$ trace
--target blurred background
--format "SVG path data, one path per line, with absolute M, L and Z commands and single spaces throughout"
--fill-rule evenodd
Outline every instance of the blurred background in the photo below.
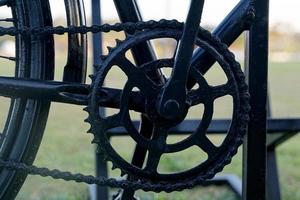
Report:
M 270 37 L 269 84 L 272 114 L 276 118 L 291 117 L 300 117 L 300 62 L 300 1 L 287 0 L 283 1 L 270 1 Z M 91 145 L 92 135 L 85 133 L 90 126 L 82 122 L 88 115 L 81 110 L 84 107 L 53 103 L 44 137 L 35 164 L 39 166 L 44 166 L 88 174 L 95 174 L 94 159 L 95 146 Z M 88 199 L 89 189 L 88 185 L 53 180 L 48 178 L 29 176 L 17 198 L 19 200 L 36 200 L 40 199 L 55 200 Z M 300 199 L 300 173 L 299 169 L 300 163 L 300 137 L 296 136 L 278 148 L 278 155 L 279 169 L 283 200 L 295 200 Z M 158 20 L 163 18 L 184 21 L 187 13 L 189 1 L 179 0 L 137 0 L 145 21 L 152 19 Z M 210 187 L 204 189 L 200 187 L 192 190 L 169 194 L 163 193 L 159 194 L 138 192 L 142 199 L 179 200 L 189 199 L 214 200 L 218 199 L 235 200 L 234 194 L 224 187 Z M 202 20 L 202 26 L 209 30 L 213 30 L 239 1 L 237 0 L 229 0 L 220 2 L 219 0 L 208 0 L 205 4 Z M 171 172 L 189 168 L 206 156 L 191 148 L 184 152 L 162 158 L 161 170 Z M 67 52 L 67 36 L 55 36 L 56 63 L 55 80 L 61 80 L 63 68 L 66 64 Z M 225 97 L 215 103 L 214 119 L 230 118 L 232 111 L 232 103 L 230 97 Z M 103 23 L 114 23 L 119 22 L 117 14 L 112 0 L 101 0 Z M 66 19 L 63 0 L 50 0 L 55 26 L 66 25 Z M 118 137 L 112 140 L 114 146 L 120 150 L 123 156 L 130 160 L 135 144 L 130 138 Z M 174 54 L 174 41 L 161 39 L 152 42 L 160 59 Z M 0 37 L 0 55 L 15 56 L 14 39 L 10 37 Z M 126 77 L 117 69 L 112 71 L 106 79 L 106 84 L 111 87 L 122 88 Z M 220 84 L 226 80 L 220 67 L 216 65 L 205 76 L 210 84 L 215 85 Z M 115 39 L 124 39 L 124 33 L 111 32 L 103 34 L 103 53 L 107 54 L 106 46 L 115 46 Z M 223 173 L 231 173 L 242 177 L 241 153 L 240 151 L 231 164 L 226 167 Z M 235 54 L 238 61 L 243 65 L 244 61 L 244 36 L 242 35 L 230 48 Z M 0 58 L 0 76 L 12 76 L 14 71 L 12 62 Z M 203 108 L 199 106 L 189 112 L 188 118 L 201 119 Z M 91 0 L 84 0 L 88 24 L 91 25 Z M 88 61 L 89 73 L 91 73 L 92 63 L 91 44 L 91 34 L 88 34 L 89 42 L 89 57 Z M 5 7 L 0 7 L 0 18 L 10 17 L 10 10 Z M 0 113 L 4 113 L 8 103 L 6 99 L 0 98 Z M 214 135 L 209 138 L 217 145 L 223 141 L 223 137 Z M 181 141 L 184 137 L 173 136 L 168 139 L 172 142 Z M 119 176 L 119 170 L 109 171 L 111 176 Z M 138 115 L 134 112 L 131 117 L 138 119 Z M 4 22 L 0 22 L 0 26 L 10 26 Z M 109 114 L 116 111 L 112 110 L 106 110 Z

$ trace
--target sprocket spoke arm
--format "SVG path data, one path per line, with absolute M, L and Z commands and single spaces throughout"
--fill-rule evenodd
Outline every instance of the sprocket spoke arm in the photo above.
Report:
M 160 159 L 162 155 L 165 151 L 166 143 L 166 139 L 168 135 L 168 128 L 164 127 L 154 126 L 153 133 L 153 138 L 152 136 L 151 142 L 150 149 L 148 149 L 148 157 L 145 168 L 145 171 L 152 174 L 156 174 Z
M 199 138 L 196 143 L 197 146 L 206 153 L 207 153 L 208 156 L 211 157 L 215 155 L 218 149 L 206 136 Z
M 129 60 L 125 57 L 120 57 L 116 62 L 115 60 L 115 64 L 119 66 L 122 70 L 128 77 L 128 79 L 132 84 L 140 89 L 141 90 L 146 91 L 148 92 L 144 94 L 146 95 L 150 95 L 155 92 L 158 88 L 154 82 L 146 75 L 144 70 L 139 68 L 136 66 Z
M 200 95 L 198 94 L 203 94 L 203 93 L 196 90 L 188 92 L 187 103 L 188 101 L 190 106 L 195 106 L 199 104 L 203 104 L 205 101 L 206 100 L 206 96 L 204 95 Z
M 234 94 L 236 87 L 234 87 L 234 85 L 227 83 L 226 84 L 218 85 L 220 86 L 215 86 L 211 87 L 211 90 L 212 98 L 215 99 L 223 97 L 227 95 L 230 95 Z
M 205 108 L 203 118 L 199 127 L 196 131 L 195 140 L 195 144 L 198 146 L 210 156 L 214 154 L 215 153 L 217 149 L 216 148 L 207 137 L 206 135 L 207 131 L 212 119 L 214 110 L 213 104 L 213 100 L 206 100 L 208 101 L 204 104 L 205 106 Z
M 199 87 L 198 89 L 189 91 L 187 97 L 187 102 L 191 105 L 189 106 L 194 106 L 206 102 L 211 92 L 211 86 L 209 86 L 208 82 L 207 82 L 202 74 L 194 68 L 191 69 L 191 74 L 198 75 L 194 77 L 194 81 L 195 79 L 197 84 L 198 82 Z
M 233 95 L 235 91 L 235 87 L 233 85 L 226 83 L 228 84 L 225 84 L 217 86 L 211 86 L 207 85 L 207 86 L 202 85 L 201 84 L 199 89 L 188 92 L 187 101 L 188 103 L 189 101 L 190 106 L 195 106 L 199 104 L 204 104 L 207 100 L 208 99 L 215 100 L 219 98 L 223 97 L 227 95 Z

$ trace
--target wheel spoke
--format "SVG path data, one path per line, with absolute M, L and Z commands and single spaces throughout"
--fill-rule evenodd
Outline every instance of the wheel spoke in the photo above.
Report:
M 15 57 L 11 57 L 5 56 L 0 55 L 0 58 L 12 61 L 16 61 L 16 58 Z

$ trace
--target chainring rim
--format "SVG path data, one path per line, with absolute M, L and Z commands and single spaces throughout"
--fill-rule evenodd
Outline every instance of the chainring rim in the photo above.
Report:
M 237 125 L 241 131 L 239 132 L 241 132 L 235 141 L 233 141 L 235 148 L 227 154 L 224 157 L 226 161 L 218 163 L 221 165 L 217 165 L 214 169 L 211 170 L 215 172 L 215 173 L 204 173 L 203 177 L 202 177 L 203 179 L 212 178 L 214 174 L 218 172 L 222 170 L 224 166 L 222 166 L 222 165 L 230 162 L 231 158 L 227 158 L 232 156 L 237 153 L 236 152 L 238 147 L 242 142 L 242 137 L 245 133 L 245 127 L 247 122 L 248 121 L 243 119 L 241 124 Z M 221 43 L 219 45 L 217 40 L 212 38 L 209 37 L 211 37 L 209 33 L 203 29 L 199 29 L 201 30 L 199 35 L 200 35 L 205 38 L 205 33 L 207 38 L 207 35 L 210 39 L 218 44 L 217 46 L 220 49 L 224 51 L 228 54 L 226 59 L 230 60 L 232 55 Z M 110 67 L 106 68 L 103 68 L 99 70 L 97 77 L 96 75 L 96 80 L 93 80 L 93 87 L 96 85 L 102 85 L 104 78 L 102 81 L 102 77 L 103 78 L 101 74 L 105 74 L 109 71 Z M 95 131 L 93 125 L 94 117 L 92 113 L 93 108 L 90 108 L 90 112 L 89 112 L 92 117 L 89 120 L 92 126 L 92 130 Z M 136 35 L 131 37 L 127 38 L 126 42 L 130 43 L 131 40 L 135 40 Z M 110 62 L 109 58 L 104 60 L 102 65 L 104 66 L 108 64 Z M 248 96 L 246 91 L 242 90 L 244 91 L 239 91 L 240 95 L 243 96 Z M 112 50 L 110 56 L 113 57 L 117 54 L 114 50 Z M 96 99 L 90 98 L 89 104 L 90 103 L 91 103 Z M 105 145 L 101 139 L 100 139 L 99 143 L 103 145 Z M 245 104 L 247 104 L 247 98 L 248 97 L 244 98 Z M 165 30 L 157 29 L 163 32 L 165 32 L 168 30 Z M 199 175 L 195 177 L 197 178 L 198 180 L 201 176 Z M 114 163 L 113 159 L 110 158 L 108 159 Z M 171 30 L 173 31 L 182 32 L 179 30 Z M 130 48 L 135 45 L 130 46 L 130 44 L 128 48 L 129 50 Z M 235 61 L 234 65 L 239 65 Z M 243 76 L 237 78 L 243 79 Z M 92 93 L 92 96 L 95 96 L 95 93 Z M 146 33 L 144 32 L 140 32 L 139 34 Z M 246 115 L 247 111 L 242 114 Z M 247 116 L 242 117 L 247 119 Z M 138 170 L 140 168 L 134 167 Z M 96 136 L 97 138 L 97 134 L 93 134 Z M 192 181 L 188 179 L 187 179 L 187 181 Z M 149 31 L 154 31 L 152 30 L 146 30 Z M 238 81 L 243 82 L 243 80 Z M 118 168 L 121 166 L 117 166 Z M 95 90 L 92 91 L 95 92 Z M 204 176 L 207 175 L 208 174 L 208 176 Z M 243 109 L 246 110 L 248 109 Z

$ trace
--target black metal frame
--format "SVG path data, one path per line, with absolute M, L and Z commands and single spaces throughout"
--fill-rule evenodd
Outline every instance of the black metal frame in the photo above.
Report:
M 230 45 L 245 31 L 247 31 L 247 38 L 246 55 L 245 59 L 249 86 L 252 99 L 251 104 L 252 108 L 247 138 L 244 145 L 243 168 L 243 184 L 234 176 L 218 176 L 207 183 L 207 185 L 213 184 L 215 185 L 224 184 L 228 185 L 234 191 L 238 198 L 249 199 L 265 199 L 280 200 L 280 189 L 276 161 L 276 155 L 275 151 L 277 146 L 297 134 L 300 130 L 300 119 L 267 119 L 267 102 L 268 96 L 267 92 L 268 50 L 268 22 L 269 0 L 260 1 L 256 0 L 241 0 L 239 3 L 223 21 L 213 32 L 216 35 L 226 44 Z M 114 0 L 117 9 L 122 22 L 136 22 L 142 19 L 137 6 L 135 0 Z M 201 72 L 205 73 L 215 61 L 209 55 L 199 49 L 198 51 L 194 53 L 193 60 L 201 60 L 202 65 Z M 226 133 L 230 120 L 213 120 L 207 133 L 222 134 Z M 173 130 L 172 134 L 176 135 L 185 134 L 195 130 L 192 128 L 197 125 L 196 121 L 190 120 L 181 124 Z M 149 53 L 142 57 L 135 58 L 143 62 L 143 60 L 154 59 L 155 57 L 149 44 L 139 47 Z M 106 163 L 101 161 L 97 165 L 97 170 L 101 175 L 105 175 L 106 171 Z M 126 136 L 126 132 L 122 128 L 111 131 L 110 136 Z M 99 0 L 91 0 L 98 3 L 93 4 L 93 16 L 99 16 L 100 10 Z M 108 191 L 102 188 L 98 188 L 98 199 L 107 199 Z M 101 38 L 94 38 L 94 44 L 99 44 Z M 255 12 L 256 18 L 253 20 L 251 5 Z M 95 45 L 94 52 L 99 50 L 99 46 Z M 98 157 L 98 161 L 102 159 Z M 95 63 L 99 62 L 95 60 Z
M 227 177 L 214 179 L 207 183 L 217 184 L 224 183 L 231 185 L 231 188 L 245 200 L 262 200 L 266 199 L 279 200 L 280 194 L 277 170 L 275 149 L 280 144 L 295 135 L 300 129 L 300 119 L 267 119 L 268 79 L 268 22 L 269 0 L 241 0 L 238 4 L 213 32 L 221 41 L 229 46 L 245 31 L 247 35 L 246 58 L 246 70 L 251 98 L 251 106 L 250 121 L 243 151 L 243 185 L 242 194 L 232 179 Z M 68 63 L 65 69 L 63 82 L 45 81 L 20 79 L 4 77 L 0 77 L 0 92 L 2 96 L 13 97 L 22 97 L 80 105 L 86 105 L 89 92 L 89 86 L 84 84 L 86 57 L 86 37 L 77 34 L 69 37 L 70 46 Z M 138 7 L 135 0 L 114 0 L 119 15 L 122 22 L 137 22 L 142 20 Z M 157 59 L 150 44 L 145 42 L 136 46 L 132 50 L 133 57 L 138 65 Z M 197 65 L 201 73 L 205 74 L 215 62 L 214 58 L 203 50 L 199 49 L 193 53 L 192 63 L 201 63 Z M 103 93 L 108 94 L 101 101 L 102 106 L 116 108 L 120 107 L 120 97 L 122 91 L 103 87 Z M 207 132 L 223 134 L 227 131 L 229 120 L 214 120 Z M 183 123 L 173 130 L 173 134 L 181 134 L 191 132 L 192 128 L 196 126 L 195 121 L 191 120 Z M 137 111 L 144 111 L 143 103 L 144 99 L 137 93 L 131 95 L 132 104 L 128 107 Z M 101 24 L 100 0 L 92 0 L 93 24 Z M 137 146 L 132 161 L 137 166 L 141 165 L 147 151 L 141 147 Z M 79 25 L 85 23 L 84 14 L 79 12 L 80 8 L 76 7 L 78 19 L 73 15 L 68 16 L 68 25 Z M 94 55 L 101 55 L 101 34 L 93 34 Z M 107 176 L 107 166 L 97 154 L 97 175 Z M 151 137 L 147 130 L 152 130 L 152 126 L 146 118 L 142 117 L 143 128 L 140 133 L 146 137 Z M 99 188 L 97 190 L 97 198 L 104 200 L 108 198 L 107 188 Z M 131 199 L 135 191 L 127 190 L 122 193 L 121 199 Z M 151 75 L 155 81 L 162 81 L 160 71 L 152 71 Z M 125 135 L 123 129 L 115 129 L 110 136 Z M 187 79 L 189 88 L 195 83 L 192 79 Z M 187 39 L 187 46 L 191 45 L 190 36 L 182 39 Z M 94 64 L 97 65 L 101 62 L 94 56 Z M 162 115 L 168 117 L 175 117 L 172 115 L 167 115 L 162 111 Z M 72 5 L 68 5 L 67 13 L 72 9 Z M 162 95 L 163 97 L 168 90 L 168 85 Z M 160 101 L 165 106 L 165 98 Z M 191 19 L 190 24 L 198 22 Z M 189 52 L 183 54 L 190 58 Z M 65 0 L 67 6 L 71 1 Z M 172 95 L 168 94 L 168 101 Z M 198 16 L 200 21 L 201 10 Z M 179 108 L 182 101 L 179 99 Z M 79 0 L 77 5 L 82 5 Z M 188 72 L 188 66 L 184 69 Z M 187 81 L 186 76 L 183 81 Z M 158 110 L 162 110 L 161 105 Z M 191 9 L 195 13 L 195 10 Z

